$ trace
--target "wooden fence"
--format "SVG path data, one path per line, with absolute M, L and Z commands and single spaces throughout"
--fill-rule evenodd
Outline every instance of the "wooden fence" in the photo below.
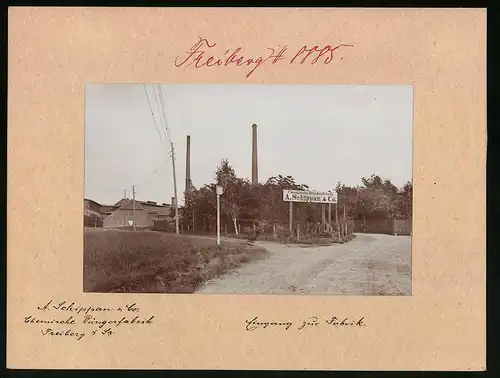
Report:
M 354 232 L 359 233 L 376 233 L 396 235 L 412 235 L 412 219 L 379 219 L 377 220 L 356 220 L 355 223 Z
M 258 235 L 266 240 L 278 240 L 292 238 L 299 240 L 319 239 L 345 241 L 351 240 L 355 231 L 355 222 L 351 220 L 341 221 L 338 225 L 334 223 L 330 225 L 319 222 L 308 222 L 310 223 L 298 222 L 294 222 L 292 232 L 290 232 L 289 223 L 264 223 L 251 220 L 242 220 L 237 222 L 237 225 L 239 237 L 249 237 Z M 194 229 L 181 223 L 179 228 L 180 234 L 202 234 L 215 235 L 216 231 L 216 226 L 215 222 L 207 222 L 203 227 L 199 227 Z M 164 220 L 154 220 L 153 230 L 165 232 L 175 232 L 175 222 Z M 234 225 L 226 222 L 221 222 L 221 236 L 236 236 Z
M 84 215 L 84 227 L 88 228 L 92 228 L 103 227 L 103 221 L 101 218 L 93 216 L 88 216 Z
M 294 223 L 293 232 L 294 235 L 301 234 L 304 236 L 312 236 L 330 232 L 335 233 L 339 231 L 343 235 L 347 237 L 353 233 L 377 233 L 395 235 L 412 235 L 412 223 L 411 219 L 380 219 L 378 220 L 361 220 L 341 222 L 337 225 L 333 223 L 331 229 L 324 229 L 319 222 L 307 224 L 301 223 Z M 216 234 L 216 224 L 211 222 L 205 228 L 201 227 L 194 230 L 190 227 L 185 227 L 182 223 L 180 226 L 180 233 L 197 233 Z M 269 234 L 284 233 L 289 233 L 289 227 L 287 223 L 273 225 L 271 224 L 257 230 L 261 233 Z M 164 220 L 154 220 L 153 230 L 168 232 L 175 232 L 175 222 Z M 238 230 L 240 234 L 249 234 L 254 232 L 253 223 L 246 221 L 238 222 Z M 221 235 L 235 235 L 234 227 L 232 224 L 221 222 Z
M 399 235 L 411 235 L 412 233 L 412 221 L 410 218 L 409 220 L 403 219 L 394 219 L 394 234 Z
M 170 232 L 175 232 L 175 222 L 174 222 L 167 220 L 154 220 L 153 223 L 153 230 L 157 231 Z

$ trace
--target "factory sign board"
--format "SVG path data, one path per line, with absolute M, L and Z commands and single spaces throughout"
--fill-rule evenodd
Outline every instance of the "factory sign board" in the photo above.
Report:
M 302 190 L 283 190 L 283 201 L 288 202 L 299 202 L 322 203 L 336 203 L 337 201 L 336 194 L 331 192 L 308 191 Z

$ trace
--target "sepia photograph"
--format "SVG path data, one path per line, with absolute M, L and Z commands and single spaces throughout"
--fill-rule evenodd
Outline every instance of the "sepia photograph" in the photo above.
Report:
M 261 294 L 412 296 L 413 85 L 211 85 L 146 83 L 142 84 L 107 84 L 91 83 L 85 88 L 85 151 L 83 237 L 83 291 L 99 293 Z

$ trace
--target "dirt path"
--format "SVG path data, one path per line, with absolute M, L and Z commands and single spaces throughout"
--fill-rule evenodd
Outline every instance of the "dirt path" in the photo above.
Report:
M 365 295 L 411 295 L 411 236 L 372 235 L 358 234 L 354 240 L 345 244 L 323 247 L 303 247 L 264 242 L 254 243 L 269 250 L 270 254 L 267 259 L 246 264 L 234 272 L 229 273 L 218 279 L 207 283 L 200 289 L 199 293 L 238 294 L 328 294 Z

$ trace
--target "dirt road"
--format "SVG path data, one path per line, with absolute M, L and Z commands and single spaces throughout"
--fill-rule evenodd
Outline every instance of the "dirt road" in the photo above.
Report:
M 265 242 L 254 243 L 269 250 L 270 254 L 267 259 L 247 264 L 235 271 L 227 274 L 214 281 L 205 284 L 197 293 L 238 294 L 328 294 L 361 295 L 411 295 L 411 237 L 407 236 L 373 235 L 359 234 L 355 239 L 347 243 L 324 247 L 304 247 Z

